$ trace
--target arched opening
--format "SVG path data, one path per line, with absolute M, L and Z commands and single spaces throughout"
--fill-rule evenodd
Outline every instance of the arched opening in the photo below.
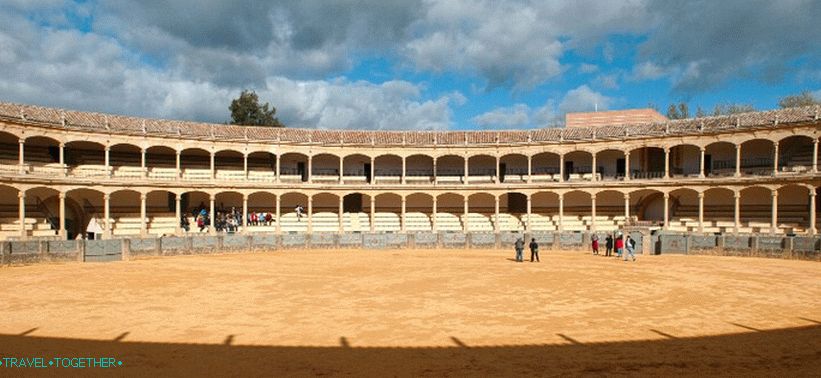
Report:
M 696 190 L 688 188 L 681 188 L 671 191 L 669 194 L 668 208 L 669 214 L 669 220 L 668 230 L 682 232 L 699 232 L 698 215 L 698 207 L 699 203 L 698 194 Z M 644 211 L 651 211 L 657 213 L 660 209 L 663 213 L 663 202 L 660 208 L 659 205 L 654 203 L 655 208 L 649 208 Z M 714 232 L 712 227 L 705 227 L 703 232 Z
M 769 232 L 771 226 L 772 204 L 772 190 L 762 187 L 751 187 L 741 190 L 740 205 L 740 220 L 742 224 L 741 232 L 765 233 Z
M 359 154 L 345 156 L 343 160 L 344 181 L 347 183 L 360 183 L 358 184 L 370 183 L 372 179 L 371 174 L 372 169 L 370 157 Z
M 129 144 L 117 144 L 110 147 L 110 162 L 113 176 L 121 178 L 138 178 L 142 176 L 142 171 L 141 167 L 142 161 L 142 157 L 141 148 L 135 145 Z
M 624 199 L 624 193 L 614 190 L 604 190 L 596 194 L 596 214 L 595 221 L 597 232 L 613 232 L 625 226 Z
M 558 230 L 558 220 L 559 194 L 552 192 L 538 192 L 531 195 L 531 216 L 529 221 L 531 230 L 536 231 L 553 231 Z M 507 195 L 507 202 L 509 207 L 512 199 L 516 204 L 516 208 L 511 210 L 508 206 L 508 211 L 512 214 L 517 214 L 521 208 L 521 197 L 511 196 L 515 193 L 508 193 L 501 196 L 502 201 Z M 521 215 L 521 219 L 523 223 L 518 229 L 508 229 L 511 231 L 522 231 L 527 224 L 528 220 L 525 215 Z M 505 221 L 501 218 L 500 229 L 504 230 Z M 522 214 L 526 214 L 526 207 L 525 210 Z M 516 224 L 514 220 L 513 224 Z
M 147 234 L 157 236 L 173 235 L 176 231 L 177 226 L 180 224 L 180 219 L 176 215 L 176 194 L 172 192 L 164 190 L 154 190 L 146 193 L 146 208 Z M 181 198 L 188 200 L 189 195 L 184 195 Z M 186 216 L 186 220 L 191 219 L 182 212 L 181 216 Z M 183 208 L 181 200 L 181 213 Z
M 565 180 L 571 181 L 590 180 L 592 179 L 592 153 L 585 151 L 573 151 L 566 154 L 564 160 L 564 170 Z
M 7 185 L 0 184 L 0 240 L 6 240 L 10 238 L 15 238 L 20 236 L 19 217 L 18 189 Z
M 362 193 L 349 193 L 343 197 L 343 230 L 346 232 L 366 232 L 370 230 L 370 208 L 371 200 L 370 196 Z
M 402 157 L 395 155 L 382 155 L 376 157 L 374 161 L 375 167 L 374 169 L 376 182 L 381 183 L 400 183 L 402 175 Z
M 464 183 L 465 174 L 464 167 L 464 157 L 457 155 L 445 155 L 436 158 L 436 178 L 437 182 L 446 183 Z
M 307 159 L 308 160 L 307 155 L 299 153 L 287 153 L 280 156 L 280 180 L 285 183 L 304 182 L 308 181 Z
M 434 161 L 433 157 L 425 155 L 411 155 L 406 158 L 406 183 L 410 184 L 419 183 L 431 183 L 434 179 L 433 167 Z
M 182 151 L 180 157 L 180 168 L 182 172 L 182 179 L 189 180 L 206 181 L 211 180 L 211 176 L 210 153 L 204 149 L 196 148 L 190 148 Z
M 235 181 L 244 180 L 245 176 L 244 167 L 245 161 L 244 154 L 238 151 L 232 150 L 223 150 L 221 151 L 217 151 L 214 156 L 214 172 L 215 176 L 218 180 L 229 181 Z M 209 170 L 210 168 L 210 159 L 209 161 Z
M 705 232 L 717 232 L 728 233 L 735 230 L 735 194 L 732 190 L 725 188 L 709 188 L 704 193 L 704 224 Z M 691 208 L 690 212 L 686 214 L 688 231 L 693 229 L 691 228 L 698 225 L 691 220 L 697 219 L 697 212 L 693 212 Z M 679 216 L 683 218 L 682 209 L 678 209 Z
M 487 193 L 475 193 L 467 197 L 468 209 L 467 219 L 463 213 L 462 221 L 466 226 L 467 232 L 494 232 L 494 226 L 491 220 L 495 215 L 495 197 Z
M 623 151 L 615 149 L 600 150 L 596 155 L 596 167 L 597 177 L 601 180 L 605 180 L 609 181 L 616 180 L 623 180 L 625 176 L 626 170 L 625 165 L 626 159 Z
M 339 157 L 331 154 L 320 154 L 312 156 L 312 168 L 311 179 L 313 182 L 324 183 L 338 182 L 340 176 L 339 165 Z
M 464 230 L 460 217 L 464 210 L 464 203 L 465 199 L 462 195 L 454 193 L 445 193 L 437 196 L 437 207 L 435 216 L 436 230 L 439 231 L 451 232 L 462 231 Z
M 811 171 L 813 160 L 813 138 L 801 135 L 795 135 L 783 139 L 779 141 L 779 172 L 784 173 L 803 173 Z
M 632 179 L 656 179 L 663 178 L 665 169 L 664 164 L 665 155 L 663 149 L 658 147 L 641 147 L 630 151 L 630 164 L 629 171 Z
M 558 154 L 547 152 L 543 152 L 537 154 L 532 157 L 531 166 L 532 181 L 536 182 L 553 181 L 560 181 L 559 172 L 560 157 Z
M 706 146 L 705 151 L 705 176 L 717 177 L 732 176 L 735 174 L 736 157 L 736 148 L 735 144 L 728 142 L 715 142 Z
M 17 172 L 19 168 L 19 138 L 12 134 L 0 131 L 0 169 L 7 172 Z
M 29 137 L 25 142 L 24 151 L 24 160 L 29 172 L 33 174 L 52 175 L 62 175 L 63 170 L 59 163 L 59 142 L 52 138 L 41 136 Z
M 257 151 L 249 154 L 248 157 L 248 180 L 258 182 L 274 182 L 276 175 L 276 156 L 272 153 L 265 151 Z
M 741 146 L 741 170 L 743 175 L 765 176 L 772 175 L 773 169 L 774 145 L 772 141 L 763 139 L 754 139 L 743 142 Z
M 399 232 L 401 228 L 400 213 L 401 215 L 401 196 L 393 193 L 384 193 L 375 196 L 374 230 L 377 232 Z
M 499 172 L 499 181 L 502 183 L 519 183 L 526 182 L 528 177 L 528 159 L 526 155 L 520 154 L 507 154 L 500 157 Z
M 299 192 L 292 192 L 282 194 L 280 205 L 281 216 L 280 220 L 281 232 L 288 233 L 307 232 L 307 220 L 308 196 Z M 305 212 L 296 212 L 297 207 L 302 207 Z
M 811 227 L 809 218 L 810 212 L 810 204 L 809 197 L 810 189 L 805 186 L 797 185 L 786 185 L 778 189 L 777 216 L 777 226 L 779 232 L 787 234 L 803 234 L 808 232 Z
M 631 221 L 647 222 L 648 225 L 661 227 L 663 223 L 664 207 L 664 196 L 662 192 L 652 189 L 642 189 L 630 192 L 630 203 Z M 668 208 L 669 206 L 669 197 L 668 199 Z
M 700 162 L 701 156 L 700 147 L 693 145 L 677 145 L 670 148 L 670 175 L 674 177 L 698 177 L 700 172 Z
M 105 225 L 104 216 L 104 195 L 101 191 L 85 188 L 79 188 L 68 191 L 66 194 L 67 201 L 70 200 L 79 205 L 79 225 L 76 227 L 80 236 L 89 239 L 96 239 L 102 237 Z
M 71 176 L 78 177 L 103 177 L 108 175 L 105 169 L 105 147 L 101 144 L 93 142 L 81 141 L 73 141 L 65 144 L 64 153 L 64 160 L 68 167 L 68 171 Z
M 476 155 L 468 158 L 468 166 L 469 170 L 468 175 L 468 181 L 472 183 L 490 183 L 494 182 L 497 173 L 496 170 L 496 159 L 494 156 L 486 155 Z
M 59 226 L 59 206 L 58 191 L 52 188 L 44 187 L 29 188 L 25 194 L 25 223 L 27 235 L 31 237 L 52 237 L 58 234 Z
M 110 217 L 112 221 L 112 235 L 115 237 L 122 237 L 137 236 L 141 234 L 142 226 L 140 215 L 141 194 L 133 190 L 124 189 L 112 192 L 109 197 L 109 203 Z
M 592 205 L 591 194 L 580 190 L 574 190 L 564 194 L 564 202 L 563 231 L 587 231 L 592 223 Z
M 339 231 L 341 219 L 341 214 L 339 211 L 339 196 L 331 193 L 319 193 L 312 196 L 312 233 L 332 232 L 334 233 Z
M 162 146 L 153 146 L 146 149 L 146 169 L 148 178 L 155 180 L 173 180 L 177 177 L 176 166 L 176 151 L 170 147 Z
M 406 196 L 405 228 L 407 232 L 428 232 L 432 230 L 431 217 L 432 212 L 433 196 L 426 193 L 414 193 Z
M 248 232 L 276 232 L 276 196 L 272 193 L 262 191 L 251 193 L 248 197 L 248 210 L 249 214 L 248 223 Z

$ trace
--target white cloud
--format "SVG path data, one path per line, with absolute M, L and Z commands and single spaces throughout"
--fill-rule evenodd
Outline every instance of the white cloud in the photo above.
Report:
M 526 104 L 518 104 L 508 107 L 500 107 L 484 113 L 473 118 L 471 121 L 475 124 L 483 128 L 502 128 L 506 129 L 523 128 L 537 128 L 553 126 L 557 124 L 560 120 L 556 115 L 554 102 L 549 101 L 542 106 L 536 108 L 532 108 Z
M 652 62 L 647 61 L 633 66 L 633 69 L 629 77 L 632 80 L 638 81 L 651 80 L 655 80 L 669 74 L 669 70 L 663 68 L 657 65 Z
M 595 85 L 601 88 L 607 89 L 614 90 L 619 88 L 618 78 L 618 74 L 606 74 L 598 75 L 594 80 Z
M 597 72 L 599 69 L 598 65 L 586 63 L 582 63 L 579 67 L 578 70 L 579 72 L 584 74 Z
M 561 113 L 593 111 L 596 107 L 600 110 L 607 110 L 615 100 L 591 89 L 586 85 L 582 85 L 568 92 L 559 104 L 558 108 Z

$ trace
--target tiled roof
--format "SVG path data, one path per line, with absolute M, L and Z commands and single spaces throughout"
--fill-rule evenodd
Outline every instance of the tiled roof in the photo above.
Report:
M 700 133 L 740 128 L 772 127 L 779 124 L 818 121 L 821 107 L 815 106 L 755 112 L 732 115 L 604 127 L 551 128 L 528 130 L 482 131 L 410 131 L 322 130 L 225 125 L 171 120 L 153 119 L 66 110 L 37 106 L 0 102 L 0 119 L 45 124 L 52 127 L 114 133 L 146 135 L 175 136 L 182 138 L 199 139 L 274 141 L 289 143 L 343 144 L 353 145 L 466 145 L 508 144 L 615 139 Z

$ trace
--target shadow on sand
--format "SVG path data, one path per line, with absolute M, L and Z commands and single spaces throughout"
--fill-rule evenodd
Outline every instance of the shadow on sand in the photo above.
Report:
M 355 341 L 343 336 L 336 347 L 284 346 L 244 346 L 235 344 L 233 335 L 228 335 L 222 344 L 197 344 L 129 342 L 127 330 L 105 341 L 31 336 L 32 330 L 16 335 L 0 335 L 0 357 L 95 357 L 112 357 L 123 361 L 123 365 L 115 368 L 117 375 L 140 375 L 159 374 L 163 376 L 198 375 L 221 376 L 340 375 L 416 376 L 421 375 L 473 375 L 478 376 L 566 374 L 576 375 L 589 374 L 667 375 L 812 376 L 821 371 L 821 324 L 788 329 L 757 331 L 707 337 L 683 338 L 658 330 L 650 330 L 665 337 L 657 340 L 601 343 L 585 343 L 578 341 L 571 335 L 559 334 L 568 343 L 549 345 L 519 345 L 473 346 L 454 336 L 450 340 L 453 346 L 441 347 L 357 347 Z M 51 368 L 36 371 L 49 374 L 79 373 L 84 371 Z M 0 369 L 0 375 L 25 373 L 3 365 Z M 116 373 L 97 369 L 86 373 Z

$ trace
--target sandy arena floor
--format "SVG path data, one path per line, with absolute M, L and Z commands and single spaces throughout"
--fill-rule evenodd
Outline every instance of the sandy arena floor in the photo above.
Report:
M 816 262 L 702 256 L 649 256 L 634 263 L 578 253 L 544 251 L 541 263 L 514 263 L 508 251 L 402 251 L 294 251 L 270 253 L 170 257 L 102 264 L 53 264 L 0 268 L 0 357 L 112 356 L 124 362 L 118 373 L 282 375 L 365 375 L 662 374 L 818 375 L 821 370 L 821 264 Z M 38 373 L 60 375 L 59 369 L 41 369 Z M 98 369 L 81 372 L 111 374 Z M 0 376 L 11 372 L 0 367 Z

